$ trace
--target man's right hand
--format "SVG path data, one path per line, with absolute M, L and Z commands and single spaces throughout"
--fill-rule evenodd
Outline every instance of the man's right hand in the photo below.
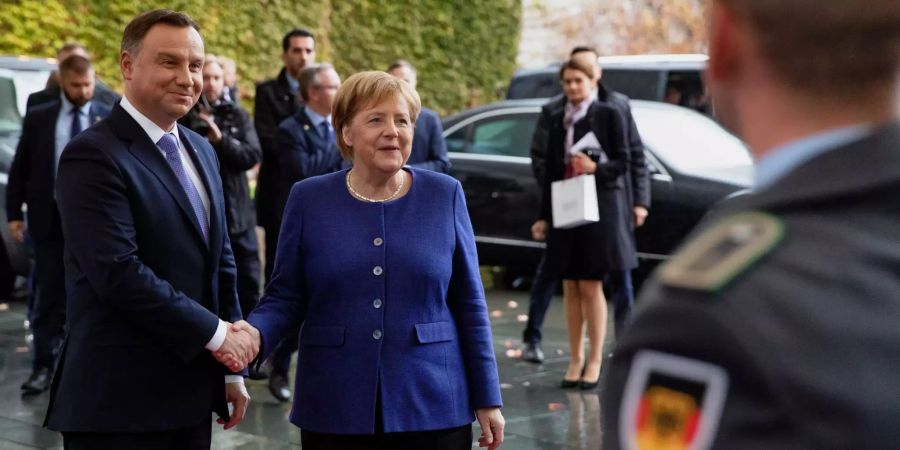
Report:
M 26 228 L 25 222 L 21 220 L 11 220 L 8 224 L 8 228 L 11 236 L 19 242 L 24 242 L 25 238 L 25 234 Z
M 245 321 L 241 320 L 227 327 L 225 343 L 213 354 L 218 361 L 234 372 L 242 370 L 248 366 L 250 362 L 254 360 L 259 351 L 261 340 L 259 331 Z

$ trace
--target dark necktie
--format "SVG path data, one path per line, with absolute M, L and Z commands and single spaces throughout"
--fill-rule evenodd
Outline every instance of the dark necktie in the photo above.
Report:
M 326 120 L 327 121 L 322 121 L 320 125 L 322 130 L 321 134 L 327 143 L 329 143 L 333 141 L 333 140 L 330 127 L 328 121 Z
M 82 127 L 80 117 L 80 108 L 76 107 L 72 111 L 73 116 L 71 125 L 70 134 L 70 140 L 74 138 L 78 134 L 82 131 Z
M 191 181 L 186 172 L 181 160 L 176 138 L 172 133 L 165 133 L 157 144 L 165 153 L 165 159 L 177 177 L 188 198 L 200 226 L 204 241 L 208 243 L 209 225 L 206 211 L 203 205 L 200 194 L 196 187 Z

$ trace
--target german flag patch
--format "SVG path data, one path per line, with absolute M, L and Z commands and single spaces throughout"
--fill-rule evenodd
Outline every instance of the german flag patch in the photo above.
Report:
M 728 389 L 728 375 L 722 367 L 700 361 L 655 351 L 644 350 L 638 353 L 633 362 L 625 388 L 620 414 L 619 429 L 622 444 L 626 450 L 705 450 L 710 448 L 714 438 Z

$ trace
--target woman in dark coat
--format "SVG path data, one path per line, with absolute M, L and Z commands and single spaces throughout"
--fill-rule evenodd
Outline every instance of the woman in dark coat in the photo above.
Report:
M 570 59 L 560 69 L 560 79 L 568 101 L 565 108 L 552 116 L 548 140 L 547 166 L 540 217 L 531 230 L 536 240 L 547 240 L 547 263 L 549 268 L 563 278 L 566 315 L 572 358 L 561 386 L 588 389 L 596 387 L 599 378 L 607 317 L 606 301 L 603 294 L 602 279 L 610 270 L 628 270 L 637 266 L 630 209 L 625 186 L 625 176 L 629 163 L 624 134 L 624 121 L 615 109 L 598 102 L 595 94 L 597 81 L 593 67 Z M 568 229 L 556 229 L 552 225 L 551 182 L 589 173 L 595 175 L 600 221 Z M 587 153 L 570 150 L 572 146 L 591 131 L 602 147 Z M 583 336 L 586 321 L 591 351 L 585 360 Z

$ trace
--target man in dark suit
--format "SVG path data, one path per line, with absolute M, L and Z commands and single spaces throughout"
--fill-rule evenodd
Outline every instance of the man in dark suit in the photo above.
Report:
M 282 185 L 278 191 L 279 209 L 283 209 L 291 188 L 297 182 L 310 177 L 330 173 L 340 169 L 342 160 L 336 144 L 334 131 L 331 124 L 331 115 L 335 95 L 340 85 L 340 79 L 333 67 L 329 64 L 308 65 L 298 76 L 299 86 L 298 91 L 304 103 L 303 107 L 292 116 L 286 119 L 279 125 L 277 141 L 280 150 L 277 161 L 278 166 L 282 171 L 281 176 Z M 297 349 L 296 333 L 293 333 L 294 338 L 284 339 L 271 356 L 272 369 L 269 379 L 269 389 L 275 398 L 286 403 L 290 398 L 288 375 L 291 357 Z
M 67 449 L 120 449 L 124 448 L 209 449 L 212 411 L 228 429 L 242 420 L 249 399 L 240 372 L 256 353 L 249 335 L 228 325 L 242 317 L 236 291 L 234 260 L 228 239 L 221 182 L 215 152 L 204 138 L 176 123 L 200 97 L 205 47 L 194 22 L 185 14 L 167 10 L 155 10 L 138 15 L 125 27 L 119 63 L 124 77 L 125 96 L 107 117 L 69 143 L 61 158 L 56 192 L 66 243 L 65 255 L 69 329 L 60 364 L 53 382 L 46 422 L 51 429 L 61 431 Z M 236 356 L 227 370 L 215 360 L 224 354 Z M 233 403 L 233 413 L 229 416 L 227 403 Z
M 27 228 L 35 248 L 36 294 L 32 308 L 31 324 L 34 335 L 34 357 L 31 376 L 22 386 L 24 396 L 37 394 L 48 390 L 58 351 L 64 335 L 65 315 L 65 282 L 63 262 L 63 236 L 54 191 L 57 164 L 63 149 L 72 137 L 109 114 L 109 107 L 93 102 L 95 74 L 89 59 L 75 54 L 59 65 L 61 94 L 54 100 L 28 110 L 23 123 L 23 130 L 10 171 L 6 195 L 7 216 L 11 235 L 19 241 L 24 241 L 26 228 L 22 210 L 23 204 L 27 204 L 28 219 Z
M 48 86 L 42 90 L 29 95 L 26 102 L 26 108 L 29 109 L 35 106 L 57 100 L 60 96 L 59 77 L 59 69 L 51 74 L 51 78 L 48 82 Z M 119 101 L 120 97 L 102 82 L 95 77 L 94 95 L 92 101 L 95 103 L 101 103 L 110 108 Z M 61 64 L 70 56 L 77 55 L 89 59 L 90 58 L 86 50 L 81 44 L 75 43 L 66 43 L 57 52 L 57 64 Z
M 900 386 L 897 382 L 897 363 L 900 353 L 900 238 L 900 127 L 896 100 L 900 91 L 900 4 L 895 0 L 869 0 L 863 8 L 855 2 L 811 0 L 772 2 L 753 0 L 717 0 L 710 3 L 710 55 L 707 77 L 717 118 L 743 138 L 757 159 L 754 192 L 720 205 L 644 288 L 633 321 L 615 350 L 604 391 L 603 448 L 782 449 L 880 449 L 897 447 L 900 435 L 896 422 Z
M 447 149 L 439 116 L 432 110 L 422 107 L 416 122 L 411 153 L 407 163 L 408 165 L 444 173 L 449 173 L 451 163 L 447 154 Z M 414 67 L 408 62 L 404 60 L 398 60 L 389 66 L 387 72 L 396 77 L 404 80 L 410 84 L 414 90 L 417 85 L 417 73 Z
M 286 34 L 282 41 L 282 60 L 284 65 L 276 79 L 265 81 L 257 86 L 254 108 L 254 124 L 259 137 L 263 155 L 257 180 L 256 193 L 257 222 L 265 231 L 265 283 L 268 283 L 274 261 L 281 222 L 281 215 L 285 200 L 280 192 L 284 184 L 281 178 L 281 169 L 278 165 L 279 154 L 281 150 L 277 144 L 278 127 L 282 121 L 292 116 L 298 110 L 297 91 L 299 84 L 297 80 L 304 67 L 315 62 L 315 40 L 312 33 L 304 29 L 294 29 Z
M 643 144 L 632 115 L 628 97 L 620 93 L 606 89 L 601 83 L 602 71 L 598 64 L 598 52 L 590 47 L 578 46 L 571 51 L 570 58 L 582 61 L 595 68 L 598 81 L 596 96 L 598 101 L 616 109 L 626 125 L 626 141 L 628 148 L 629 169 L 625 174 L 625 187 L 632 206 L 635 227 L 642 226 L 648 214 L 651 196 L 649 172 L 647 168 Z M 523 335 L 524 344 L 523 359 L 529 362 L 543 363 L 544 355 L 541 346 L 541 329 L 545 315 L 557 287 L 558 280 L 545 270 L 545 263 L 543 255 L 536 270 L 530 296 L 528 320 Z M 533 135 L 531 149 L 532 167 L 536 179 L 543 183 L 545 173 L 547 145 L 552 116 L 562 114 L 567 100 L 563 93 L 543 105 Z M 634 299 L 634 295 L 630 270 L 612 272 L 604 281 L 604 289 L 614 304 L 614 315 L 616 336 L 624 329 Z

